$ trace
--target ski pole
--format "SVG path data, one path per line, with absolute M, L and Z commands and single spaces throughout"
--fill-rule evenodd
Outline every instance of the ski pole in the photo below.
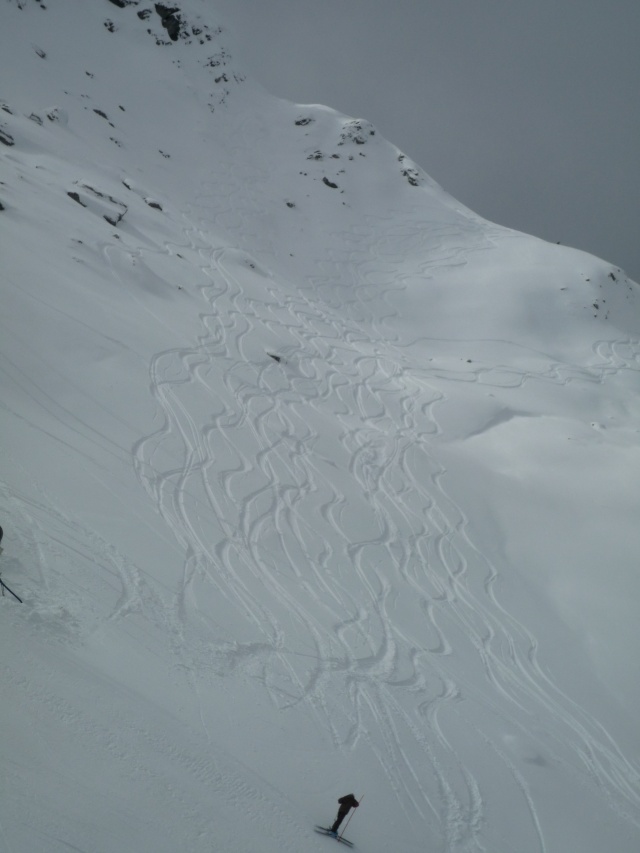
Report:
M 353 809 L 353 810 L 347 821 L 343 830 L 339 837 L 341 840 L 351 819 L 355 813 L 355 809 Z M 359 801 L 358 800 L 359 804 L 361 803 L 363 798 L 364 798 L 364 795 L 362 795 Z
M 0 587 L 1 585 L 3 592 L 3 596 L 4 594 L 4 589 L 6 589 L 12 595 L 21 603 L 23 603 L 21 598 L 17 595 L 0 579 Z

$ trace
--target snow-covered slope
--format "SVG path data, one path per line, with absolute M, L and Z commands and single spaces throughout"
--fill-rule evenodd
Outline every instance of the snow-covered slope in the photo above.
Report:
M 487 222 L 453 200 L 364 120 L 278 100 L 244 77 L 212 2 L 180 0 L 179 7 L 125 0 L 3 0 L 0 219 L 2 266 L 2 579 L 25 599 L 1 598 L 0 851 L 322 851 L 334 842 L 313 834 L 312 825 L 332 820 L 340 794 L 366 795 L 347 832 L 361 851 L 490 851 L 494 853 L 636 853 L 640 840 L 640 751 L 634 715 L 640 695 L 637 649 L 640 369 L 638 288 L 619 270 L 583 253 L 551 245 Z

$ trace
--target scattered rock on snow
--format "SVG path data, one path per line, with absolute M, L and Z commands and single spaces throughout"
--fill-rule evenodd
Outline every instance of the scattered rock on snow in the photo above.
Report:
M 86 184 L 82 184 L 82 188 L 88 191 L 89 195 L 86 206 L 92 212 L 101 216 L 111 225 L 115 227 L 118 225 L 128 211 L 128 206 L 107 193 L 103 193 L 90 185 Z
M 406 178 L 410 185 L 415 186 L 420 186 L 420 172 L 414 167 L 405 165 L 406 158 L 404 154 L 400 154 L 397 159 L 404 167 L 401 171 L 402 176 Z
M 407 180 L 411 186 L 419 186 L 419 182 L 418 178 L 419 176 L 417 171 L 413 169 L 404 169 L 401 173 Z
M 215 54 L 209 57 L 205 63 L 204 62 L 205 67 L 217 68 L 221 66 L 226 66 L 229 56 L 223 48 Z
M 342 145 L 346 142 L 352 142 L 359 145 L 365 144 L 369 138 L 375 135 L 375 129 L 371 123 L 362 119 L 355 119 L 345 123 L 338 145 Z
M 57 123 L 62 126 L 67 126 L 68 122 L 68 116 L 67 111 L 58 107 L 53 107 L 47 114 L 47 119 L 52 122 Z

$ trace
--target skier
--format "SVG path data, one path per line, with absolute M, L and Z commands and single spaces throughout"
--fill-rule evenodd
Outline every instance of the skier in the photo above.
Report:
M 359 803 L 353 794 L 349 794 L 339 798 L 338 802 L 340 805 L 338 813 L 335 821 L 331 828 L 331 833 L 337 836 L 337 832 L 340 825 L 351 809 L 359 807 Z

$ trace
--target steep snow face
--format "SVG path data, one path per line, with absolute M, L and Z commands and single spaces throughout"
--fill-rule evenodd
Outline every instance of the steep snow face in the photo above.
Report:
M 551 245 L 487 222 L 455 201 L 364 120 L 277 99 L 243 76 L 213 3 L 146 4 L 135 0 L 5 0 L 2 31 L 3 99 L 0 105 L 2 278 L 1 523 L 5 531 L 2 578 L 25 599 L 0 598 L 2 656 L 0 846 L 3 851 L 319 851 L 332 842 L 313 834 L 312 825 L 333 819 L 338 795 L 366 795 L 347 832 L 362 850 L 636 853 L 640 837 L 639 752 L 634 712 L 640 697 L 637 648 L 640 368 L 638 288 L 620 270 L 583 253 Z

